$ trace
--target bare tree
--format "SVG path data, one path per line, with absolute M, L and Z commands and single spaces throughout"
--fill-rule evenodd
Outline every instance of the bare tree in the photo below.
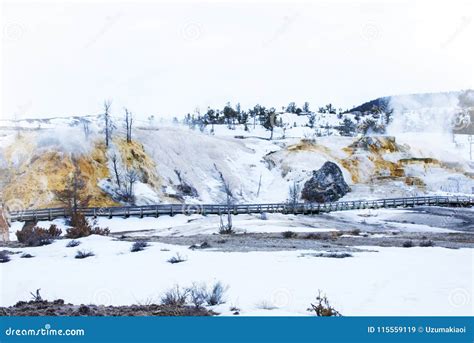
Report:
M 111 137 L 112 125 L 110 114 L 111 101 L 107 100 L 105 101 L 104 102 L 104 110 L 105 130 L 105 141 L 106 147 L 109 147 L 109 141 Z
M 233 204 L 234 197 L 230 187 L 230 183 L 225 179 L 222 173 L 217 167 L 214 163 L 214 166 L 219 175 L 220 181 L 221 181 L 222 189 L 224 192 L 226 196 L 227 218 L 227 224 L 223 226 L 222 219 L 221 217 L 221 231 L 231 233 L 233 228 L 232 223 L 232 218 L 231 207 Z
M 121 184 L 120 179 L 120 175 L 118 171 L 118 159 L 116 153 L 113 153 L 110 157 L 111 160 L 113 165 L 113 168 L 116 180 L 117 185 L 120 190 Z
M 126 140 L 129 144 L 132 140 L 132 130 L 133 120 L 133 116 L 131 112 L 130 113 L 126 107 L 125 109 L 125 118 L 126 136 Z
M 293 184 L 289 186 L 288 200 L 288 204 L 294 209 L 298 203 L 300 195 L 301 188 L 299 184 L 297 182 L 293 182 Z
M 135 201 L 134 188 L 134 184 L 139 180 L 139 176 L 137 172 L 132 169 L 127 170 L 127 171 L 125 175 L 124 196 L 125 200 L 133 204 Z
M 84 134 L 86 141 L 89 137 L 90 133 L 90 121 L 84 118 L 81 118 L 80 120 Z

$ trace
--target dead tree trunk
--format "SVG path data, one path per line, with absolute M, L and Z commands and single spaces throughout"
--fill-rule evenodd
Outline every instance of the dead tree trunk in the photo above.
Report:
M 233 204 L 233 196 L 232 192 L 230 188 L 230 185 L 224 177 L 222 173 L 218 169 L 216 165 L 214 163 L 214 166 L 219 175 L 222 185 L 222 187 L 226 195 L 227 218 L 227 229 L 229 232 L 232 231 L 232 213 L 231 208 Z
M 126 135 L 126 141 L 129 143 L 131 143 L 132 139 L 132 133 L 133 117 L 131 111 L 130 113 L 126 107 L 125 109 L 125 117 Z
M 118 170 L 117 162 L 117 158 L 116 154 L 113 154 L 111 158 L 113 165 L 114 172 L 116 180 L 117 185 L 120 190 L 121 187 L 120 178 Z
M 105 101 L 104 104 L 104 110 L 105 130 L 105 143 L 106 147 L 109 147 L 109 142 L 111 134 L 110 110 L 111 103 L 109 102 L 111 101 Z

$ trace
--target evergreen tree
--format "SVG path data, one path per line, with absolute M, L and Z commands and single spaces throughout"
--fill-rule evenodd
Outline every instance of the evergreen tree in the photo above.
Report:
M 310 107 L 309 102 L 305 102 L 303 106 L 303 112 L 308 113 L 310 113 Z
M 290 102 L 287 107 L 286 110 L 286 112 L 292 113 L 296 113 L 296 106 L 295 102 Z

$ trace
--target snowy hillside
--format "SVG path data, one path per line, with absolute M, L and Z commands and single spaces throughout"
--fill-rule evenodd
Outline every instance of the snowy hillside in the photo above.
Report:
M 193 203 L 218 203 L 224 201 L 220 177 L 220 172 L 230 185 L 236 202 L 283 202 L 287 200 L 289 187 L 295 183 L 302 187 L 314 170 L 319 169 L 328 160 L 338 165 L 352 190 L 345 198 L 357 199 L 426 194 L 470 194 L 474 188 L 474 164 L 469 161 L 469 143 L 466 135 L 452 136 L 449 132 L 429 131 L 399 132 L 398 124 L 405 113 L 399 115 L 387 129 L 388 135 L 378 134 L 351 137 L 340 135 L 336 128 L 341 122 L 338 115 L 327 113 L 315 113 L 316 124 L 308 125 L 310 114 L 280 113 L 277 118 L 280 124 L 274 128 L 273 140 L 269 140 L 269 131 L 258 124 L 236 125 L 230 126 L 223 124 L 204 127 L 200 129 L 169 121 L 136 121 L 132 143 L 125 142 L 122 118 L 114 117 L 115 129 L 110 147 L 104 146 L 104 124 L 101 116 L 12 121 L 0 121 L 0 166 L 2 173 L 0 184 L 4 202 L 14 202 L 25 208 L 34 208 L 58 205 L 53 193 L 65 186 L 64 181 L 73 170 L 72 156 L 78 159 L 80 168 L 86 179 L 88 191 L 92 196 L 92 204 L 98 206 L 124 203 L 118 188 L 130 170 L 136 172 L 138 179 L 134 186 L 134 203 L 140 204 L 188 202 Z M 183 192 L 183 185 L 189 186 L 192 192 Z

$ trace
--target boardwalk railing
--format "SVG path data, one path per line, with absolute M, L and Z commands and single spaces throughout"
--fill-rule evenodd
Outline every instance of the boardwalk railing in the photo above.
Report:
M 216 204 L 164 204 L 141 206 L 109 207 L 95 207 L 79 208 L 80 212 L 89 217 L 122 217 L 126 218 L 132 216 L 137 217 L 169 215 L 182 214 L 188 215 L 193 214 L 211 215 L 224 214 L 229 211 L 233 214 L 271 213 L 294 214 L 316 214 L 337 211 L 344 211 L 362 209 L 395 208 L 400 207 L 431 206 L 456 207 L 470 207 L 474 205 L 474 197 L 462 196 L 428 196 L 424 197 L 392 198 L 373 200 L 340 201 L 329 203 L 299 203 L 295 204 L 281 203 L 259 204 L 237 204 L 228 206 Z M 32 210 L 17 211 L 6 214 L 10 221 L 50 220 L 71 215 L 67 208 L 47 208 Z

